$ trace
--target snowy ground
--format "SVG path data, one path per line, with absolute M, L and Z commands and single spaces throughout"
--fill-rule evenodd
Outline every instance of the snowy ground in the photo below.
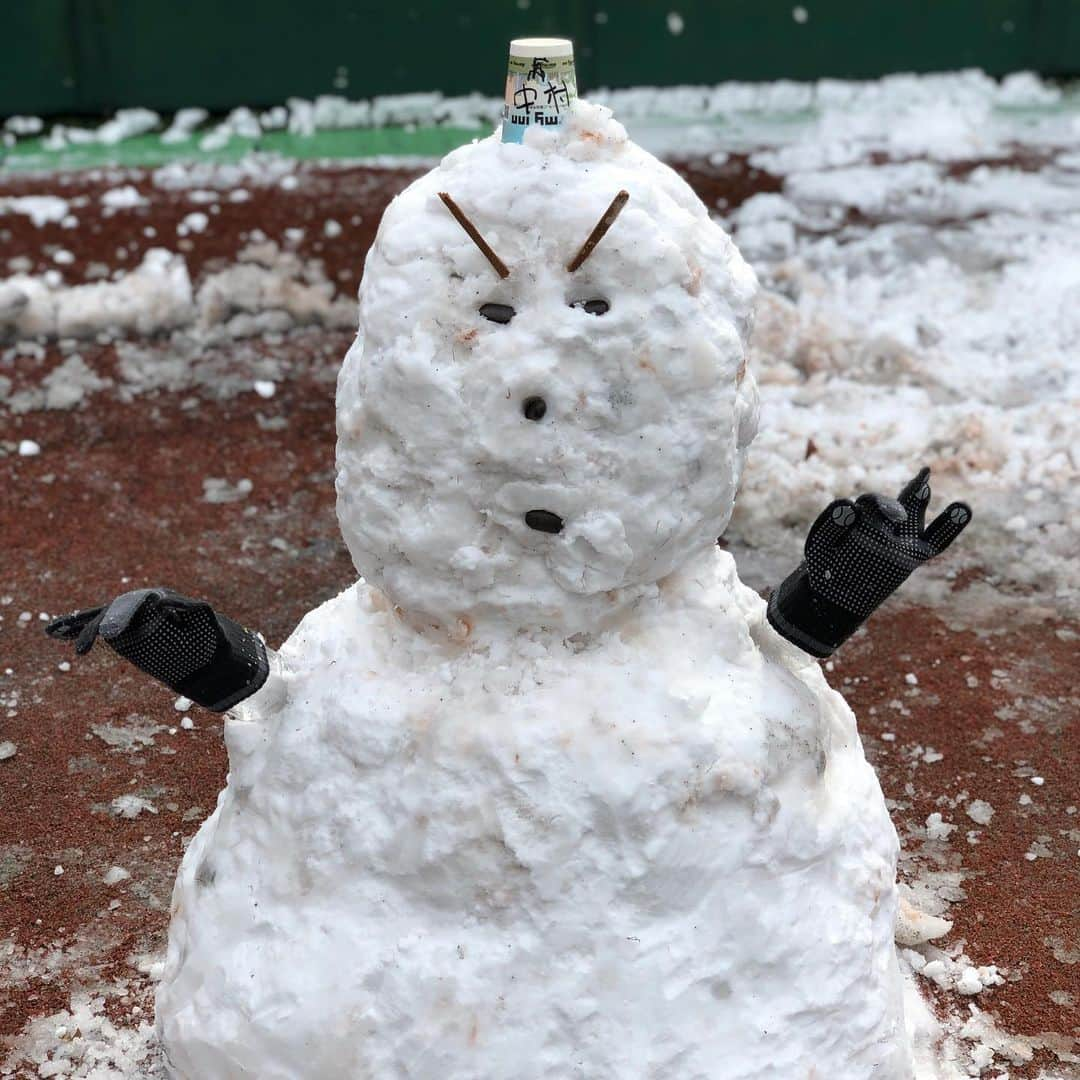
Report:
M 609 97 L 634 135 L 675 162 L 733 233 L 765 284 L 754 359 L 763 399 L 762 426 L 726 540 L 749 583 L 764 588 L 790 567 L 810 519 L 832 496 L 897 487 L 923 463 L 933 466 L 936 498 L 967 498 L 976 519 L 949 557 L 840 654 L 830 675 L 855 708 L 905 843 L 904 882 L 918 908 L 954 922 L 952 934 L 905 954 L 943 1018 L 948 1075 L 1070 1077 L 1080 1064 L 1075 898 L 1080 860 L 1075 786 L 1080 483 L 1080 98 L 1023 76 L 999 84 L 973 74 L 872 83 L 617 92 Z M 281 638 L 300 614 L 350 578 L 331 514 L 332 380 L 351 333 L 361 260 L 384 202 L 414 174 L 404 168 L 310 165 L 260 156 L 240 161 L 0 178 L 0 447 L 12 494 L 0 506 L 14 558 L 0 578 L 0 774 L 14 793 L 8 816 L 0 808 L 0 889 L 13 903 L 0 943 L 0 976 L 11 994 L 0 1028 L 10 1047 L 1 1075 L 152 1076 L 151 981 L 175 859 L 222 780 L 217 729 L 201 716 L 189 731 L 157 693 L 110 682 L 107 664 L 66 673 L 32 636 L 41 612 L 60 611 L 89 591 L 156 575 L 205 595 L 219 560 L 223 606 Z M 27 821 L 54 811 L 29 774 L 53 748 L 59 786 L 79 786 L 116 838 L 88 832 L 66 841 L 64 819 L 32 838 Z M 109 855 L 134 875 L 104 885 Z M 77 597 L 63 564 L 86 567 Z

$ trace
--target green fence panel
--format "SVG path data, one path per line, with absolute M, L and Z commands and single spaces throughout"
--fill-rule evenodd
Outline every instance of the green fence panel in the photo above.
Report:
M 665 85 L 763 79 L 867 78 L 893 71 L 926 71 L 978 67 L 997 75 L 1026 68 L 1055 76 L 1080 74 L 1080 0 L 575 0 L 481 0 L 468 4 L 407 0 L 395 3 L 352 0 L 5 0 L 0 6 L 0 113 L 99 114 L 124 106 L 145 105 L 162 111 L 195 104 L 222 111 L 238 104 L 268 106 L 296 96 L 340 93 L 352 98 L 435 89 L 449 95 L 500 92 L 506 43 L 514 35 L 557 34 L 575 37 L 581 86 Z

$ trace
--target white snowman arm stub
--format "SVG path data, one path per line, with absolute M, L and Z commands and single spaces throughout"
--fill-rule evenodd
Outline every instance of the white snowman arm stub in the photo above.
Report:
M 268 646 L 264 646 L 267 663 L 267 674 L 264 682 L 254 693 L 229 710 L 229 719 L 242 721 L 263 720 L 273 716 L 280 712 L 289 700 L 289 687 L 291 672 L 279 653 Z

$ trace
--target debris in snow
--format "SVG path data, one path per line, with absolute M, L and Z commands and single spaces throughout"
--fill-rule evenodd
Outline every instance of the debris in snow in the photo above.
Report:
M 149 800 L 135 794 L 123 794 L 113 799 L 110 804 L 110 808 L 113 814 L 119 817 L 127 819 L 133 819 L 143 812 L 148 812 L 156 815 L 159 811 Z
M 108 886 L 114 885 L 126 880 L 130 879 L 131 875 L 127 870 L 119 866 L 111 866 L 102 879 L 104 884 Z
M 225 503 L 243 500 L 253 491 L 253 482 L 245 477 L 233 485 L 223 478 L 208 477 L 203 479 L 204 500 L 210 503 Z
M 164 726 L 133 714 L 126 725 L 102 724 L 91 725 L 91 732 L 112 748 L 120 751 L 135 752 L 154 745 L 154 736 L 165 729 Z
M 4 1058 L 15 1069 L 25 1063 L 32 1072 L 19 1070 L 18 1074 L 40 1077 L 60 1077 L 71 1080 L 163 1080 L 165 1075 L 152 1022 L 144 1020 L 131 1027 L 114 1025 L 106 1013 L 107 999 L 131 1000 L 129 987 L 119 983 L 100 995 L 81 990 L 72 991 L 70 1008 L 33 1020 L 11 1042 L 11 1053 Z M 128 1010 L 134 1018 L 140 1015 L 141 1007 L 132 1004 Z
M 977 994 L 990 987 L 1003 984 L 1005 980 L 995 965 L 975 966 L 968 957 L 958 950 L 951 954 L 932 946 L 926 946 L 923 953 L 914 955 L 909 951 L 907 958 L 917 972 L 943 989 L 956 991 L 969 996 Z
M 926 828 L 927 838 L 931 840 L 947 840 L 950 834 L 958 828 L 956 825 L 945 823 L 940 812 L 934 812 L 929 815 L 926 820 Z
M 40 455 L 41 447 L 36 441 L 29 439 L 22 439 L 18 445 L 18 452 L 20 456 L 28 457 Z
M 994 808 L 984 800 L 976 799 L 970 802 L 966 808 L 966 812 L 969 817 L 978 824 L 985 826 L 989 824 L 994 814 Z

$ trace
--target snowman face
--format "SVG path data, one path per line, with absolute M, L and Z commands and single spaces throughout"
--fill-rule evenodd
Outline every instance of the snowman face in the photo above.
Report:
M 681 179 L 626 141 L 587 160 L 489 140 L 457 152 L 394 201 L 384 218 L 361 285 L 361 331 L 339 379 L 339 519 L 358 569 L 407 612 L 448 627 L 498 621 L 576 631 L 594 627 L 607 614 L 624 607 L 717 537 L 726 523 L 754 422 L 752 380 L 744 375 L 744 339 L 754 276 Z M 583 265 L 571 274 L 568 264 L 620 188 L 630 191 L 629 204 Z M 511 272 L 502 279 L 438 198 L 448 190 Z

